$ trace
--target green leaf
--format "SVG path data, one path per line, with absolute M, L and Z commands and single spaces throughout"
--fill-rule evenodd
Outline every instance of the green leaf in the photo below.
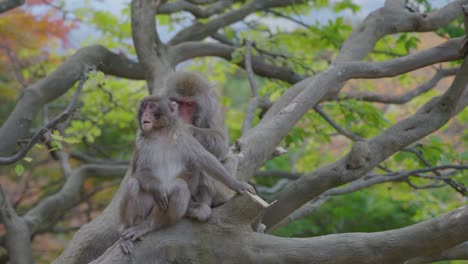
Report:
M 15 167 L 15 171 L 17 175 L 17 176 L 21 176 L 23 174 L 24 170 L 24 166 L 20 164 L 17 164 Z
M 29 157 L 26 157 L 22 159 L 25 160 L 27 162 L 31 162 L 32 160 L 33 159 Z
M 51 135 L 51 138 L 57 141 L 63 141 L 64 139 L 64 137 L 59 134 L 61 133 L 56 130 L 55 129 Z
M 231 55 L 231 62 L 234 63 L 239 63 L 243 60 L 244 52 L 243 48 L 239 48 L 235 50 L 234 50 L 232 54 Z

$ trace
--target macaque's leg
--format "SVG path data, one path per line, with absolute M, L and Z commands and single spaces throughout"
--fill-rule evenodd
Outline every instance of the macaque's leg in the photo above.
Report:
M 191 200 L 189 206 L 187 213 L 187 216 L 191 218 L 195 219 L 199 221 L 204 222 L 208 220 L 211 214 L 211 207 L 206 203 L 194 202 L 196 201 Z
M 142 222 L 149 214 L 154 204 L 152 197 L 149 193 L 143 192 L 141 191 L 139 183 L 137 179 L 131 177 L 128 181 L 124 191 L 124 194 L 121 201 L 120 211 L 120 215 L 122 226 L 120 227 L 122 236 L 119 242 L 121 248 L 124 254 L 129 254 L 134 250 L 134 246 L 132 241 L 123 237 L 124 231 L 128 228 L 136 225 Z
M 198 187 L 190 202 L 187 212 L 187 216 L 198 220 L 203 222 L 208 220 L 211 214 L 211 210 L 212 198 L 214 194 L 214 187 L 209 177 L 206 173 L 202 171 L 199 178 Z
M 149 215 L 154 204 L 152 196 L 148 193 L 141 191 L 140 186 L 138 180 L 134 178 L 130 178 L 128 181 L 121 201 L 120 212 L 121 223 L 123 224 L 123 228 L 127 228 L 138 224 L 143 221 L 144 218 Z
M 169 193 L 169 205 L 167 211 L 163 212 L 158 206 L 154 206 L 150 216 L 143 222 L 124 231 L 123 238 L 134 241 L 151 232 L 173 224 L 180 220 L 186 213 L 190 198 L 190 192 L 185 181 L 181 180 L 176 180 Z

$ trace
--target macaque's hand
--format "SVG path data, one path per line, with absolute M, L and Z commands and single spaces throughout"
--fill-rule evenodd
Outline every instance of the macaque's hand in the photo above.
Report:
M 237 183 L 237 187 L 233 190 L 236 191 L 238 193 L 244 193 L 246 191 L 250 192 L 250 193 L 255 195 L 256 193 L 254 187 L 249 184 L 244 182 L 238 181 Z
M 168 207 L 168 202 L 169 204 L 168 198 L 167 191 L 166 189 L 162 187 L 157 187 L 159 188 L 156 188 L 152 191 L 153 197 L 156 203 L 160 208 L 163 211 L 167 211 Z

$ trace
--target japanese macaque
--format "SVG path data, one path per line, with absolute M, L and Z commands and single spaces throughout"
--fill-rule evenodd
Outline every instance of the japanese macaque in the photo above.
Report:
M 201 144 L 207 150 L 222 162 L 225 168 L 235 177 L 237 166 L 237 159 L 233 154 L 229 152 L 228 143 L 228 136 L 224 121 L 223 112 L 218 98 L 212 86 L 205 78 L 198 74 L 193 72 L 175 72 L 168 80 L 165 93 L 168 98 L 179 105 L 179 114 L 187 124 L 191 124 L 189 127 L 192 134 Z M 230 199 L 235 194 L 223 185 L 207 176 L 206 171 L 201 173 L 199 186 L 195 193 L 192 193 L 192 200 L 188 212 L 188 216 L 200 219 L 207 219 L 211 213 L 211 207 L 221 205 Z
M 191 134 L 188 127 L 178 115 L 178 105 L 165 98 L 147 97 L 141 102 L 138 114 L 139 130 L 136 140 L 134 158 L 132 166 L 132 176 L 125 186 L 120 208 L 120 217 L 123 231 L 120 243 L 122 249 L 125 254 L 131 253 L 133 249 L 133 242 L 150 232 L 170 225 L 178 221 L 186 214 L 192 194 L 199 185 L 200 171 L 205 171 L 233 190 L 239 193 L 246 191 L 255 193 L 253 187 L 247 183 L 241 182 L 232 177 L 219 161 L 200 144 Z

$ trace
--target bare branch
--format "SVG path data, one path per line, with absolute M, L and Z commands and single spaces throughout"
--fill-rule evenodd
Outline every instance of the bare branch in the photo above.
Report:
M 257 192 L 264 194 L 273 194 L 277 192 L 287 185 L 289 182 L 289 180 L 287 179 L 280 179 L 276 184 L 271 187 L 260 186 L 256 186 Z
M 280 222 L 269 229 L 269 232 L 279 228 L 313 213 L 324 203 L 329 200 L 333 196 L 337 196 L 352 193 L 367 188 L 371 186 L 388 182 L 396 182 L 404 180 L 411 176 L 416 176 L 421 177 L 419 173 L 429 172 L 447 169 L 456 169 L 453 171 L 468 169 L 468 165 L 459 165 L 453 164 L 449 165 L 437 166 L 407 171 L 395 172 L 378 175 L 367 175 L 351 182 L 347 185 L 343 187 L 337 187 L 329 189 L 311 201 L 290 214 Z M 439 181 L 455 174 L 452 172 L 446 177 L 442 176 L 438 177 Z
M 291 21 L 305 28 L 309 29 L 311 26 L 305 23 L 299 19 L 294 18 L 290 16 L 282 14 L 281 12 L 278 12 L 272 9 L 267 9 L 266 13 L 270 13 L 278 17 L 286 19 Z
M 70 118 L 74 111 L 74 106 L 78 98 L 78 96 L 87 78 L 87 70 L 81 79 L 75 92 L 71 100 L 63 112 L 48 123 L 42 128 L 34 134 L 28 142 L 22 149 L 12 156 L 8 157 L 0 157 L 0 165 L 4 165 L 11 164 L 23 158 L 27 153 L 39 140 L 44 134 L 50 130 L 55 128 L 58 124 Z
M 129 161 L 122 160 L 104 159 L 99 158 L 92 156 L 91 156 L 86 153 L 80 152 L 82 151 L 73 150 L 70 154 L 71 157 L 86 163 L 101 164 L 105 164 L 110 165 L 114 164 L 115 165 L 129 165 Z
M 446 178 L 448 179 L 442 179 L 443 181 L 454 189 L 462 195 L 467 197 L 467 188 L 463 186 L 461 186 L 452 179 Z M 407 151 L 412 153 L 416 155 L 426 166 L 430 167 L 432 166 L 428 160 L 424 157 L 422 153 L 413 147 L 409 147 L 404 149 L 404 151 Z M 435 176 L 436 174 L 439 178 L 441 177 L 440 173 L 436 170 L 434 172 Z
M 245 67 L 250 85 L 251 89 L 252 96 L 248 104 L 245 116 L 243 121 L 242 128 L 242 135 L 245 135 L 252 126 L 254 115 L 257 108 L 259 104 L 258 89 L 255 79 L 254 73 L 252 69 L 251 54 L 251 47 L 252 45 L 249 40 L 245 40 L 245 57 L 244 59 L 245 63 Z
M 365 139 L 357 135 L 350 132 L 346 130 L 340 126 L 329 117 L 321 108 L 320 106 L 315 106 L 314 109 L 317 113 L 329 123 L 337 132 L 353 141 L 361 141 Z

